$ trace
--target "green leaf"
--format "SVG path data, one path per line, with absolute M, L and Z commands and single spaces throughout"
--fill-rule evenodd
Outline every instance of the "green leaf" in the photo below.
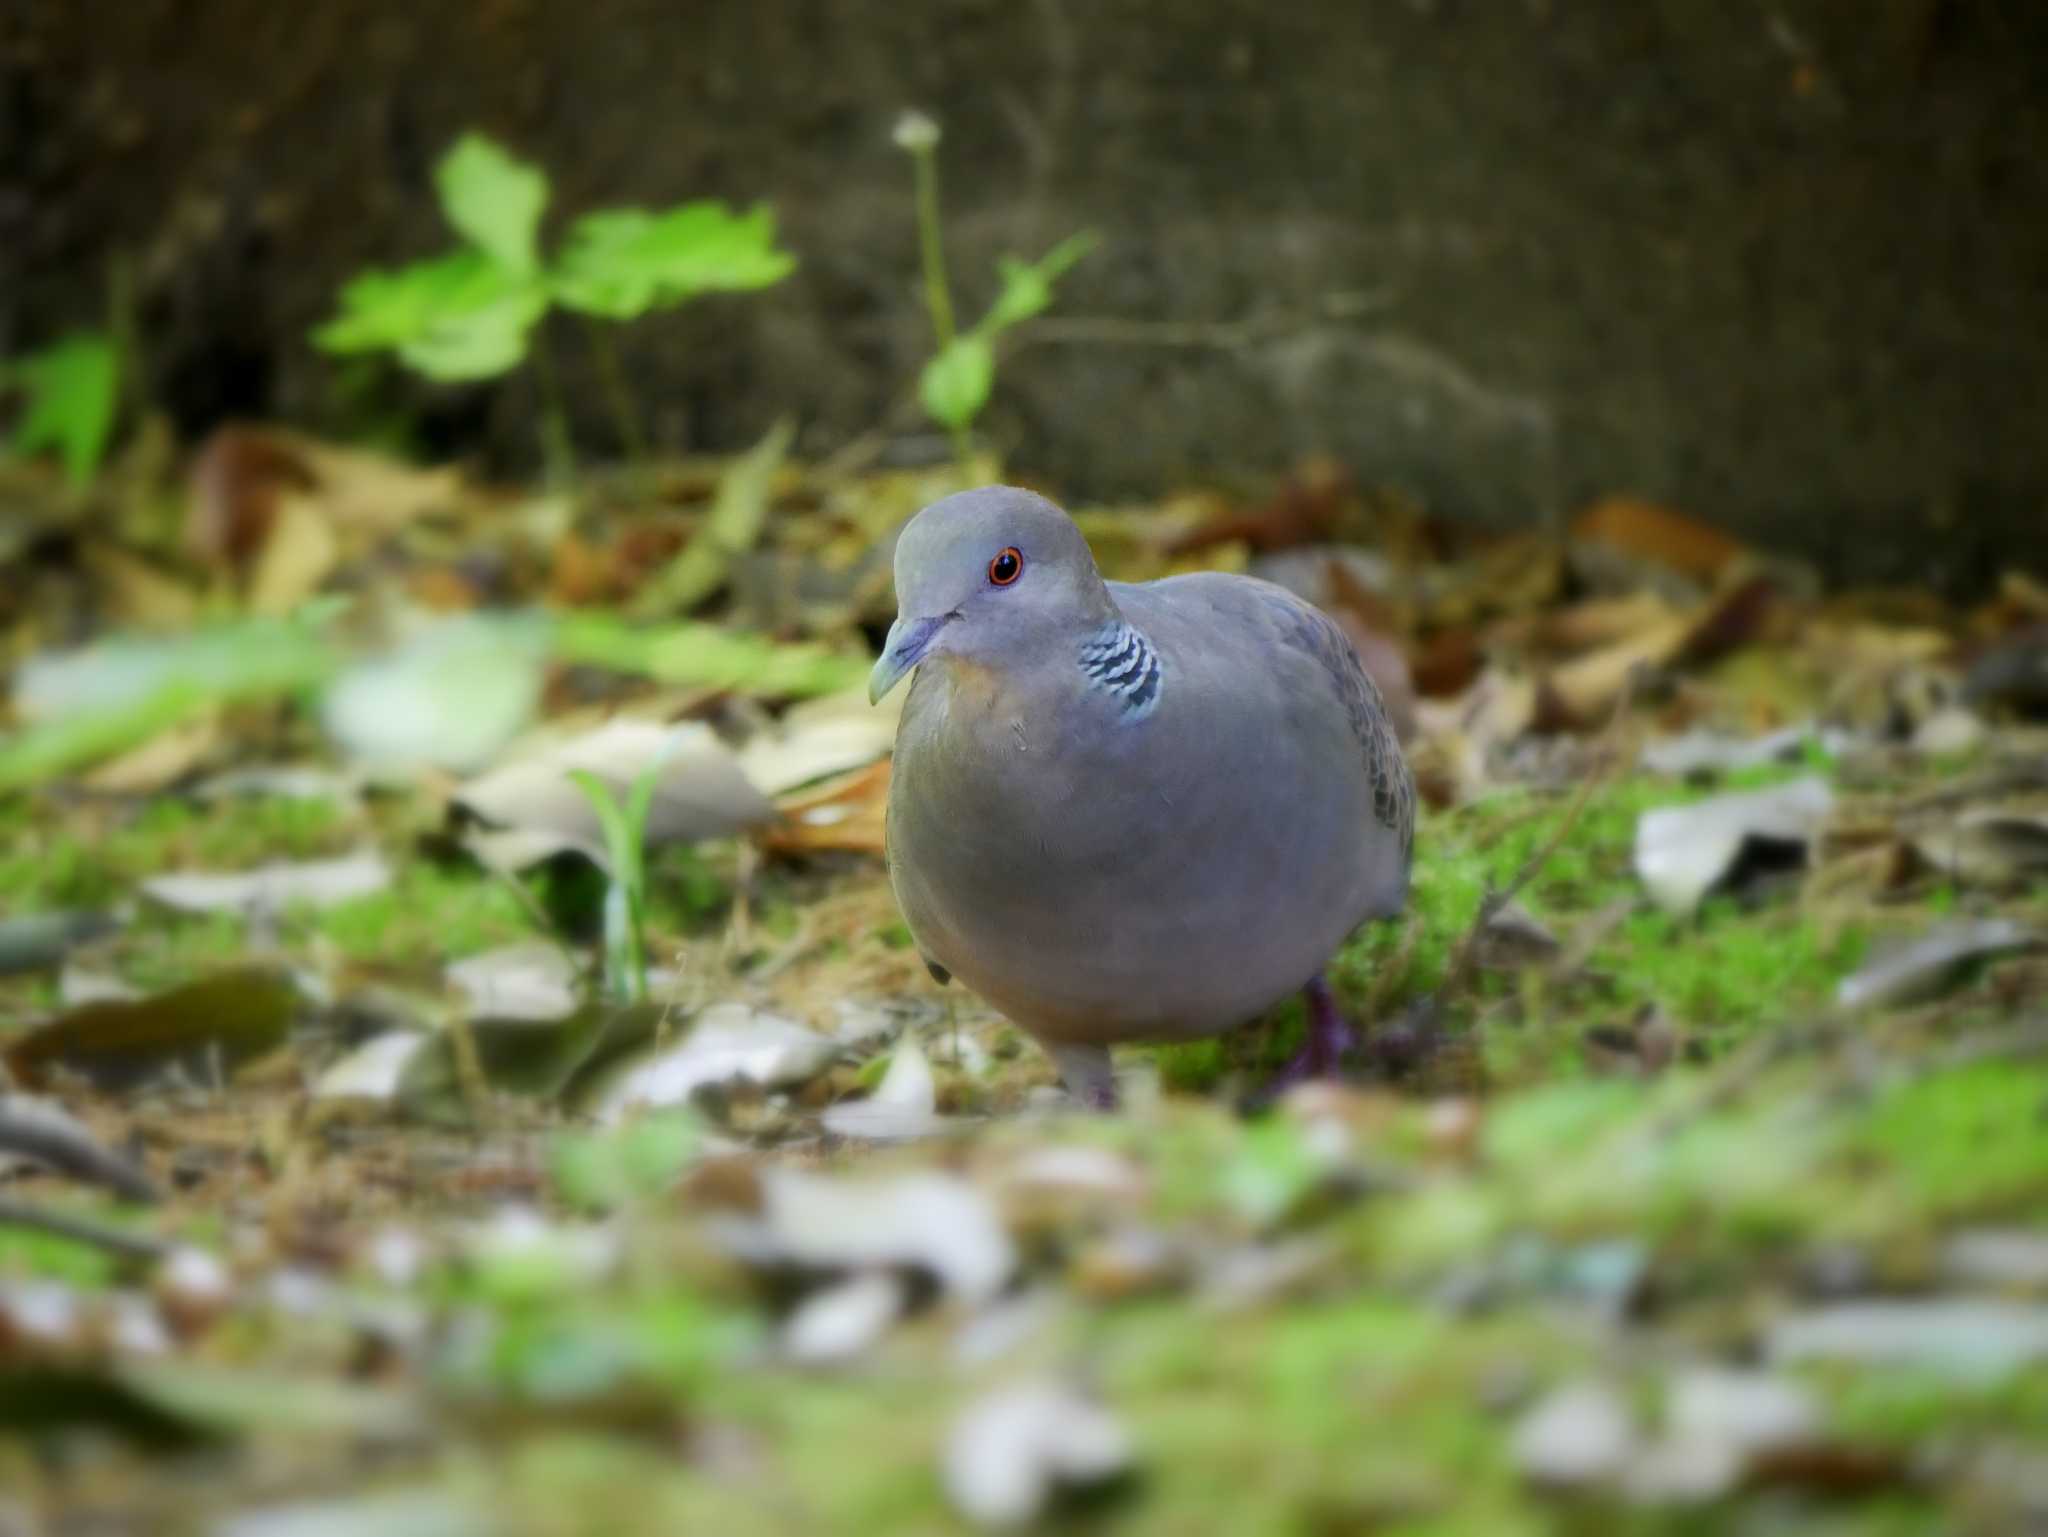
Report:
M 179 637 L 114 637 L 78 651 L 31 658 L 14 676 L 14 705 L 25 727 L 0 737 L 0 793 L 46 780 L 127 749 L 209 708 L 231 702 L 281 697 L 320 683 L 333 672 L 337 660 L 320 632 L 325 618 L 311 610 L 292 620 L 259 619 L 222 625 Z
M 564 662 L 638 674 L 664 682 L 743 690 L 759 696 L 817 695 L 852 688 L 865 677 L 873 659 L 830 652 L 815 644 L 780 644 L 704 622 L 644 627 L 634 626 L 609 613 L 586 611 L 560 615 L 555 629 L 554 654 Z
M 429 764 L 461 773 L 478 769 L 530 722 L 540 703 L 549 627 L 545 617 L 534 612 L 460 614 L 428 623 L 388 653 L 359 662 L 334 680 L 323 702 L 322 717 L 331 736 L 355 759 L 387 766 Z
M 642 856 L 645 823 L 662 759 L 659 754 L 634 781 L 626 806 L 621 806 L 609 784 L 594 773 L 577 768 L 567 775 L 582 791 L 595 812 L 603 832 L 612 869 L 605 907 L 605 945 L 609 986 L 613 994 L 632 1004 L 644 1001 L 646 993 L 645 956 L 643 937 L 644 887 Z
M 1026 264 L 1008 256 L 998 260 L 1002 283 L 997 299 L 975 330 L 988 338 L 1044 311 L 1053 302 L 1055 282 L 1095 246 L 1097 238 L 1090 232 L 1079 232 L 1061 243 L 1035 263 Z
M 62 339 L 39 352 L 14 361 L 0 382 L 19 386 L 28 401 L 11 438 L 13 450 L 22 453 L 55 450 L 74 485 L 88 482 L 102 459 L 113 425 L 118 398 L 119 354 L 111 341 L 101 333 L 79 332 Z
M 926 364 L 920 378 L 920 398 L 927 412 L 939 423 L 951 429 L 962 429 L 970 424 L 987 402 L 993 385 L 995 362 L 989 338 L 975 331 L 959 335 Z
M 774 215 L 765 203 L 738 214 L 719 201 L 699 201 L 658 213 L 632 208 L 593 212 L 573 225 L 556 268 L 555 293 L 564 306 L 617 321 L 681 303 L 703 292 L 759 289 L 779 281 L 797 265 L 793 256 L 775 247 Z
M 394 271 L 369 271 L 352 280 L 341 292 L 341 313 L 314 334 L 316 345 L 338 354 L 391 351 L 422 375 L 440 381 L 465 381 L 496 376 L 516 366 L 525 356 L 528 332 L 546 311 L 549 295 L 538 274 L 520 274 L 497 263 L 479 251 L 464 250 Z
M 539 269 L 538 226 L 550 194 L 547 177 L 540 168 L 518 160 L 493 140 L 473 132 L 463 136 L 440 161 L 434 176 L 445 217 L 466 239 L 500 265 L 517 275 L 533 275 Z
M 616 873 L 623 872 L 628 863 L 634 843 L 626 811 L 619 803 L 610 784 L 590 770 L 576 769 L 568 772 L 567 777 L 578 786 L 592 807 L 604 837 L 608 856 Z

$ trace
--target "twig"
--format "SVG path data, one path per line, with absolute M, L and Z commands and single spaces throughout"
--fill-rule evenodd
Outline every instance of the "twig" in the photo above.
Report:
M 587 320 L 587 331 L 598 367 L 599 378 L 626 458 L 635 471 L 645 471 L 649 460 L 648 445 L 611 329 L 595 319 Z
M 24 1228 L 50 1234 L 94 1246 L 129 1258 L 158 1259 L 168 1252 L 170 1246 L 160 1240 L 74 1215 L 59 1213 L 0 1196 L 0 1227 Z
M 1062 315 L 1035 318 L 1028 327 L 1021 328 L 1012 350 L 1040 344 L 1088 344 L 1224 351 L 1237 351 L 1324 330 L 1331 324 L 1358 321 L 1389 308 L 1396 299 L 1392 289 L 1326 293 L 1314 310 L 1257 312 L 1238 319 L 1153 319 L 1115 316 Z
M 457 1086 L 473 1125 L 486 1127 L 492 1119 L 494 1101 L 468 1013 L 457 1010 L 445 1026 L 450 1045 L 451 1061 Z
M 1487 888 L 1473 921 L 1461 941 L 1437 993 L 1435 1012 L 1439 1012 L 1468 987 L 1477 968 L 1478 950 L 1491 924 L 1534 878 L 1569 837 L 1595 792 L 1610 784 L 1623 760 L 1621 754 L 1611 751 L 1634 694 L 1633 674 L 1615 703 L 1613 714 L 1597 743 L 1603 762 L 1583 779 L 1551 835 L 1525 861 L 1504 886 Z
M 84 1127 L 62 1112 L 45 1106 L 0 1098 L 0 1150 L 24 1155 L 72 1177 L 105 1186 L 128 1199 L 142 1203 L 154 1203 L 160 1194 L 144 1172 L 94 1139 Z
M 558 488 L 570 485 L 575 477 L 575 460 L 566 401 L 543 325 L 534 328 L 530 353 L 534 373 L 542 398 L 542 442 L 546 474 L 552 486 Z

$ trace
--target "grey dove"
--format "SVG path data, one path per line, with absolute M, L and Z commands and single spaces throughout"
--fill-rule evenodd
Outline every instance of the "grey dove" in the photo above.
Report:
M 1053 503 L 1022 489 L 992 486 L 947 497 L 923 509 L 902 531 L 893 560 L 898 612 L 869 683 L 876 702 L 915 670 L 898 729 L 886 829 L 893 893 L 933 975 L 956 977 L 1049 1050 L 1070 1093 L 1101 1107 L 1115 1103 L 1109 1045 L 1213 1036 L 1254 1018 L 1299 988 L 1308 994 L 1310 1036 L 1286 1076 L 1331 1070 L 1350 1037 L 1321 972 L 1340 944 L 1365 921 L 1398 913 L 1408 894 L 1414 819 L 1414 785 L 1376 689 L 1335 621 L 1279 586 L 1248 577 L 1208 572 L 1137 584 L 1104 581 L 1078 526 Z

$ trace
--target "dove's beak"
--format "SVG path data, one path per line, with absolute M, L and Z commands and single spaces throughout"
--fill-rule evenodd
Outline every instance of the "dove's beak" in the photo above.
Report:
M 871 703 L 878 703 L 921 661 L 950 614 L 914 620 L 902 615 L 892 624 L 879 659 L 870 674 L 868 692 Z

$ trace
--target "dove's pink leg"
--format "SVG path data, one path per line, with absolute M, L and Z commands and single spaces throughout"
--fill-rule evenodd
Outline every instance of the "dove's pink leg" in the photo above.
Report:
M 1298 1083 L 1335 1074 L 1345 1054 L 1356 1044 L 1356 1033 L 1343 1016 L 1324 978 L 1319 974 L 1302 989 L 1307 1009 L 1306 1037 L 1300 1050 L 1255 1094 L 1253 1104 L 1268 1103 Z
M 1304 1077 L 1328 1076 L 1336 1071 L 1343 1057 L 1356 1043 L 1355 1032 L 1342 1014 L 1326 981 L 1319 973 L 1303 990 L 1307 1009 L 1307 1038 L 1296 1060 L 1302 1065 Z

